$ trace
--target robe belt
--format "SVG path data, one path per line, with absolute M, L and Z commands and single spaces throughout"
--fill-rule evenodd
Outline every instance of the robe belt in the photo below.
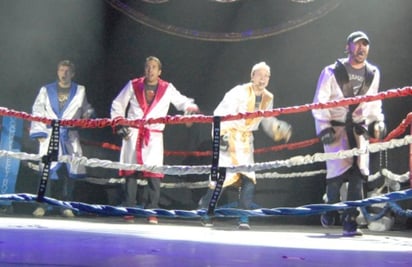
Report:
M 156 132 L 160 133 L 163 131 L 161 130 L 155 130 L 147 128 L 143 126 L 144 127 L 139 127 L 138 143 L 142 144 L 146 146 L 149 144 L 150 137 L 150 133 L 152 132 Z
M 137 163 L 141 164 L 145 163 L 143 161 L 143 159 L 142 151 L 143 145 L 146 146 L 149 144 L 150 137 L 150 132 L 155 132 L 160 133 L 164 131 L 160 130 L 153 130 L 143 126 L 139 127 L 139 132 L 137 140 L 136 153 L 136 157 Z M 143 171 L 143 176 L 146 177 L 153 177 L 162 178 L 165 176 L 162 174 Z M 129 174 L 131 174 L 135 172 L 136 171 L 125 171 Z
M 69 136 L 68 133 L 69 129 L 66 127 L 60 127 L 60 137 L 63 141 L 67 141 L 69 140 Z
M 69 140 L 69 129 L 66 127 L 60 127 L 59 132 L 60 136 L 59 136 L 62 152 L 63 155 L 67 155 L 68 153 L 66 146 L 66 144 Z
M 349 143 L 351 148 L 353 148 L 357 147 L 356 141 L 354 135 L 354 131 L 358 136 L 362 135 L 366 138 L 368 138 L 369 137 L 367 129 L 364 126 L 364 121 L 357 123 L 353 122 L 353 120 L 348 118 L 346 122 L 344 122 L 332 120 L 331 123 L 332 126 L 340 126 L 345 127 L 347 134 Z

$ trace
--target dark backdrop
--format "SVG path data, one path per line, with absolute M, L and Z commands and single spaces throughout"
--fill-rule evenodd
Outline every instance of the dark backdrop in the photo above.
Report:
M 204 113 L 210 115 L 227 90 L 240 83 L 249 82 L 251 65 L 264 60 L 271 66 L 272 76 L 269 88 L 275 95 L 275 106 L 282 107 L 311 103 L 319 74 L 322 68 L 339 57 L 344 57 L 345 38 L 351 31 L 360 30 L 367 32 L 371 40 L 370 61 L 380 67 L 382 75 L 381 90 L 410 86 L 411 57 L 409 52 L 411 35 L 410 19 L 411 1 L 407 0 L 355 0 L 335 1 L 340 4 L 327 14 L 300 26 L 266 38 L 236 42 L 206 41 L 178 37 L 142 24 L 111 6 L 108 1 L 96 0 L 35 0 L 0 0 L 0 33 L 2 37 L 0 44 L 0 81 L 2 88 L 0 95 L 0 106 L 31 113 L 31 107 L 40 86 L 55 79 L 57 62 L 62 59 L 71 59 L 76 63 L 77 69 L 75 80 L 87 87 L 89 100 L 97 110 L 98 117 L 108 117 L 111 101 L 129 79 L 142 75 L 144 59 L 151 54 L 162 60 L 164 66 L 162 78 L 172 82 L 183 93 L 194 98 Z M 151 5 L 136 1 L 127 1 L 130 6 L 151 18 L 173 26 L 212 32 L 246 31 L 273 25 L 282 25 L 286 22 L 314 12 L 324 2 L 318 0 L 308 4 L 293 4 L 289 1 L 251 1 L 245 0 L 229 4 L 220 4 L 205 0 L 170 0 L 168 4 Z M 266 207 L 293 206 L 320 202 L 324 188 L 322 176 L 306 178 L 259 180 L 256 202 Z M 179 126 L 167 126 L 165 134 L 165 150 L 210 150 L 210 125 L 197 125 L 189 129 Z M 185 207 L 194 208 L 202 190 L 163 189 L 163 205 L 170 208 Z M 294 132 L 291 143 L 316 137 L 311 113 L 292 114 L 279 117 L 293 124 Z M 397 126 L 410 110 L 411 97 L 386 100 L 384 106 L 389 131 Z M 396 173 L 408 172 L 408 147 L 388 151 L 389 169 Z M 319 144 L 311 147 L 295 151 L 285 151 L 257 155 L 256 161 L 286 159 L 295 155 L 305 155 L 323 151 Z M 120 140 L 112 135 L 110 129 L 82 130 L 83 139 L 118 144 Z M 18 191 L 24 192 L 36 190 L 38 177 L 31 169 L 24 169 L 19 178 Z M 80 191 L 81 200 L 106 202 L 108 198 L 87 198 L 91 195 L 105 194 L 100 185 L 92 185 Z M 117 152 L 86 146 L 86 156 L 117 160 Z M 210 159 L 167 157 L 165 164 L 208 164 Z M 287 169 L 271 170 L 286 173 L 325 168 L 322 163 Z M 265 147 L 275 145 L 259 131 L 256 135 L 256 147 Z M 115 170 L 90 170 L 91 176 L 108 177 L 115 175 Z M 25 152 L 37 152 L 37 146 L 26 137 L 23 148 Z M 203 176 L 186 177 L 167 177 L 166 181 L 203 180 Z M 376 171 L 378 155 L 372 155 L 372 164 Z M 227 197 L 229 202 L 237 193 L 229 193 Z M 175 110 L 171 109 L 171 114 L 176 114 Z

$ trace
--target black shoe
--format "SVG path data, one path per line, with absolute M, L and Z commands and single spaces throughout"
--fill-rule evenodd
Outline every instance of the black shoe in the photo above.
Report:
M 355 217 L 348 215 L 347 215 L 344 220 L 343 225 L 343 236 L 348 237 L 358 236 L 362 236 L 363 235 L 362 231 L 361 231 L 357 228 L 358 226 L 356 221 L 356 217 Z
M 362 236 L 363 234 L 364 233 L 360 230 L 356 228 L 354 231 L 351 231 L 343 230 L 343 236 L 347 237 Z

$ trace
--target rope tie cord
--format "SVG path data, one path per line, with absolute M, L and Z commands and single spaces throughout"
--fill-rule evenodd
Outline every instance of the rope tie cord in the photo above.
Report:
M 224 168 L 219 168 L 220 143 L 220 126 L 221 118 L 217 116 L 213 120 L 213 136 L 212 151 L 213 151 L 212 155 L 211 176 L 211 180 L 215 185 L 208 207 L 207 215 L 213 215 L 216 206 L 223 188 L 223 184 L 225 179 L 226 169 Z
M 58 160 L 59 138 L 59 130 L 60 126 L 58 120 L 54 120 L 53 122 L 52 120 L 52 129 L 50 141 L 47 155 L 43 156 L 42 159 L 43 164 L 44 164 L 38 190 L 37 199 L 38 202 L 42 202 L 44 200 L 44 196 L 45 194 L 50 173 L 50 167 L 52 162 Z

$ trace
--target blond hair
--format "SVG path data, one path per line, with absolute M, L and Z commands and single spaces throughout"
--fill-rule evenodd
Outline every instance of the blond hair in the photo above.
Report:
M 260 62 L 256 64 L 252 67 L 251 73 L 251 77 L 252 77 L 255 71 L 259 69 L 266 69 L 269 73 L 270 75 L 270 66 L 265 63 L 267 62 L 262 62 L 264 61 Z

